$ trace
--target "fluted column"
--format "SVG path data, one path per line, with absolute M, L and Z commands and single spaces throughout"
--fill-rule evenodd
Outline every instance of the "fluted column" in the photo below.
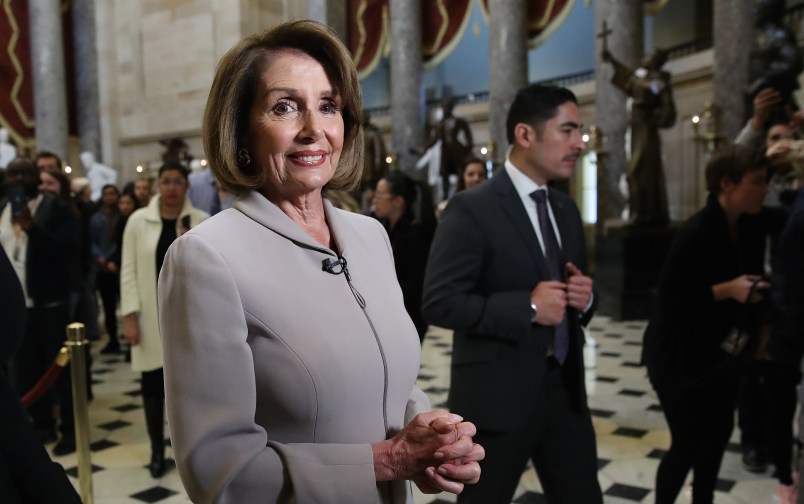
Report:
M 308 18 L 329 26 L 337 33 L 342 40 L 346 41 L 347 30 L 346 1 L 328 0 L 308 0 Z
M 95 159 L 102 160 L 101 151 L 101 140 L 99 106 L 98 75 L 98 60 L 96 42 L 96 22 L 94 4 L 94 0 L 72 0 L 72 20 L 75 69 L 76 109 L 81 152 L 88 151 L 94 154 Z
M 608 153 L 598 163 L 598 222 L 602 225 L 606 219 L 619 217 L 626 203 L 618 187 L 620 178 L 627 166 L 625 139 L 628 123 L 625 93 L 610 82 L 614 72 L 612 66 L 601 59 L 603 48 L 603 39 L 598 36 L 596 46 L 596 125 L 605 137 L 603 147 Z M 614 57 L 630 68 L 638 68 L 643 54 L 644 37 L 643 4 L 642 0 L 600 0 L 595 4 L 596 12 L 596 34 L 602 34 L 604 20 L 610 33 L 606 36 L 608 49 Z
M 718 133 L 727 139 L 734 139 L 744 125 L 745 115 L 744 91 L 748 84 L 748 64 L 750 48 L 754 38 L 752 23 L 752 0 L 714 0 L 714 101 L 719 112 Z
M 416 155 L 409 152 L 411 148 L 420 149 L 424 143 L 424 100 L 422 84 L 421 2 L 406 0 L 390 0 L 391 49 L 391 88 L 392 134 L 393 149 L 397 154 L 401 170 L 412 174 L 415 169 Z
M 36 149 L 51 151 L 62 157 L 66 157 L 68 129 L 65 73 L 60 4 L 60 0 L 29 0 L 29 11 L 35 118 L 36 140 Z
M 525 0 L 502 0 L 490 3 L 489 10 L 490 21 L 489 32 L 489 123 L 490 137 L 493 143 L 493 159 L 498 162 L 502 162 L 508 144 L 506 132 L 506 119 L 511 104 L 517 92 L 528 84 L 526 6 Z

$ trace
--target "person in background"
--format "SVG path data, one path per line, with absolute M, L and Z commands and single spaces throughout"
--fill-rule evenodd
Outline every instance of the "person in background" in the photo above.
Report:
M 415 386 L 421 349 L 394 274 L 392 249 L 380 222 L 335 208 L 322 194 L 325 187 L 351 190 L 359 183 L 362 161 L 361 92 L 352 58 L 334 31 L 316 22 L 305 20 L 283 24 L 245 39 L 224 55 L 218 66 L 204 116 L 203 139 L 210 166 L 223 188 L 239 196 L 233 208 L 217 215 L 178 239 L 168 252 L 159 283 L 159 311 L 165 358 L 165 381 L 174 455 L 184 487 L 193 502 L 287 502 L 412 503 L 411 479 L 425 492 L 457 492 L 479 479 L 482 448 L 472 443 L 473 425 L 445 411 L 430 412 L 426 396 Z
M 138 207 L 146 207 L 149 203 L 151 199 L 152 195 L 151 188 L 151 181 L 147 178 L 143 177 L 135 180 L 134 185 L 134 194 L 138 201 Z
M 421 314 L 422 289 L 425 269 L 435 227 L 435 222 L 429 190 L 423 187 L 402 172 L 392 172 L 378 182 L 374 195 L 375 216 L 382 222 L 388 233 L 393 251 L 396 274 L 403 294 L 405 307 L 415 326 L 421 342 L 428 327 Z
M 81 283 L 77 297 L 74 301 L 71 316 L 72 320 L 85 324 L 87 336 L 90 341 L 98 341 L 100 337 L 100 328 L 98 322 L 98 312 L 96 286 L 97 267 L 92 256 L 90 221 L 96 210 L 96 205 L 91 200 L 91 188 L 89 179 L 82 177 L 71 179 L 71 187 L 74 205 L 79 210 L 80 239 L 79 260 L 81 268 Z
M 465 164 L 462 170 L 459 178 L 456 193 L 471 188 L 487 180 L 488 178 L 488 173 L 485 162 L 477 158 L 470 158 Z M 449 201 L 448 199 L 444 199 L 437 205 L 436 216 L 440 220 L 441 216 Z
M 179 236 L 208 217 L 206 213 L 193 207 L 186 196 L 188 188 L 188 170 L 180 163 L 166 163 L 159 169 L 158 182 L 159 194 L 153 197 L 147 207 L 135 211 L 129 218 L 124 230 L 121 275 L 121 308 L 124 319 L 124 336 L 131 346 L 132 369 L 142 373 L 141 386 L 146 423 L 151 445 L 150 473 L 155 478 L 161 477 L 166 471 L 164 429 L 164 385 L 162 345 L 157 313 L 157 280 L 169 246 Z
M 101 297 L 104 313 L 104 323 L 109 340 L 106 346 L 102 349 L 101 353 L 118 353 L 120 349 L 117 331 L 117 320 L 116 311 L 119 294 L 119 273 L 118 264 L 113 260 L 117 253 L 117 245 L 115 239 L 115 232 L 120 218 L 120 213 L 118 208 L 119 190 L 115 185 L 107 184 L 101 189 L 101 207 L 92 217 L 90 222 L 91 246 L 92 254 L 97 270 L 96 285 Z
M 474 418 L 478 426 L 477 441 L 486 448 L 483 480 L 457 497 L 459 503 L 510 503 L 528 460 L 534 465 L 548 502 L 602 504 L 603 500 L 597 476 L 597 456 L 594 432 L 583 379 L 583 327 L 591 318 L 595 307 L 591 278 L 584 274 L 586 262 L 583 227 L 578 209 L 570 197 L 546 184 L 571 177 L 584 146 L 581 136 L 582 125 L 575 95 L 566 88 L 532 85 L 518 91 L 505 122 L 510 152 L 504 168 L 489 182 L 453 196 L 436 231 L 425 275 L 422 312 L 429 323 L 454 330 L 451 383 L 448 403 L 452 412 Z
M 219 189 L 214 176 L 209 169 L 203 169 L 189 174 L 189 189 L 188 196 L 194 207 L 204 211 L 210 215 L 214 215 L 222 210 L 230 207 L 233 202 L 231 198 L 227 198 L 226 205 L 221 199 Z
M 62 168 L 63 164 L 59 156 L 52 152 L 48 151 L 39 151 L 35 158 L 35 163 L 40 172 L 47 171 L 52 173 L 56 172 L 63 173 Z M 66 188 L 67 191 L 71 190 L 69 185 Z
M 131 214 L 138 209 L 138 201 L 131 190 L 130 192 L 123 192 L 118 199 L 118 208 L 120 213 L 120 217 L 117 222 L 117 225 L 114 231 L 115 252 L 109 263 L 120 270 L 122 263 L 123 237 L 126 225 Z M 125 362 L 131 362 L 131 350 L 129 346 L 125 353 Z M 118 300 L 120 297 L 120 292 L 118 289 Z
M 656 503 L 674 503 L 689 472 L 693 469 L 692 502 L 712 502 L 721 461 L 732 430 L 741 374 L 741 364 L 735 356 L 741 352 L 734 335 L 755 334 L 761 321 L 751 306 L 761 301 L 770 284 L 762 279 L 766 241 L 766 225 L 760 215 L 768 188 L 767 177 L 770 162 L 762 153 L 740 145 L 723 147 L 709 159 L 705 172 L 708 197 L 705 207 L 686 221 L 668 252 L 658 284 L 658 307 L 644 334 L 643 361 L 647 367 L 649 379 L 659 398 L 671 435 L 671 445 L 658 467 L 656 478 Z
M 26 158 L 17 158 L 8 165 L 6 179 L 8 199 L 0 202 L 0 243 L 11 260 L 26 297 L 27 319 L 26 334 L 16 355 L 14 363 L 17 392 L 22 395 L 30 390 L 53 362 L 66 339 L 65 328 L 70 321 L 69 300 L 73 285 L 70 274 L 71 262 L 78 247 L 79 230 L 77 221 L 66 202 L 53 193 L 39 191 L 40 175 L 33 161 Z M 67 366 L 56 383 L 55 389 L 60 405 L 58 429 L 62 435 L 52 452 L 57 455 L 64 455 L 75 451 L 75 443 L 70 372 Z M 52 394 L 46 394 L 27 410 L 42 441 L 48 443 L 56 440 L 57 420 L 54 416 L 54 402 Z
M 138 201 L 134 195 L 130 193 L 122 193 L 118 199 L 118 209 L 120 217 L 117 221 L 114 233 L 115 251 L 110 262 L 114 264 L 119 271 L 121 263 L 123 234 L 129 217 L 133 212 L 139 208 Z

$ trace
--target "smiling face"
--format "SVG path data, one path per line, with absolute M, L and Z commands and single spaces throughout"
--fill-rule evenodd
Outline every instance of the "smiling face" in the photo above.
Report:
M 272 201 L 290 201 L 320 190 L 332 177 L 339 162 L 344 140 L 344 122 L 340 111 L 341 103 L 337 91 L 333 89 L 323 67 L 314 58 L 298 50 L 283 49 L 271 54 L 261 73 L 249 119 L 245 143 L 258 169 L 266 170 L 267 176 L 262 192 Z
M 463 173 L 463 179 L 465 188 L 468 189 L 477 185 L 486 180 L 487 176 L 486 166 L 482 163 L 474 162 L 467 165 L 466 166 Z
M 42 171 L 40 174 L 40 178 L 41 182 L 39 186 L 39 191 L 48 191 L 55 194 L 61 194 L 61 183 L 52 175 L 46 171 Z
M 552 180 L 566 179 L 571 176 L 584 147 L 584 143 L 581 137 L 582 122 L 577 106 L 574 102 L 569 101 L 560 105 L 555 116 L 546 121 L 539 127 L 522 123 L 517 124 L 515 128 L 516 145 L 511 155 L 511 162 L 541 186 Z

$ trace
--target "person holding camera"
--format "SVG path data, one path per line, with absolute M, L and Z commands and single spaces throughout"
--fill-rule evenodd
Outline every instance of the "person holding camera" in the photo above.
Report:
M 14 360 L 16 389 L 22 395 L 32 388 L 52 363 L 65 341 L 65 327 L 70 322 L 69 299 L 73 284 L 70 272 L 79 234 L 78 222 L 67 203 L 56 194 L 39 190 L 40 180 L 39 172 L 32 159 L 18 158 L 9 163 L 6 172 L 6 199 L 0 200 L 0 243 L 9 257 L 23 287 L 26 300 L 28 323 L 25 336 Z M 70 371 L 65 369 L 55 386 L 61 407 L 59 429 L 62 437 L 54 449 L 55 454 L 62 455 L 75 451 L 75 444 Z M 56 420 L 53 415 L 53 400 L 51 394 L 47 394 L 27 409 L 44 444 L 56 440 Z
M 771 284 L 762 278 L 767 228 L 765 216 L 760 215 L 768 189 L 767 176 L 770 161 L 760 153 L 744 146 L 725 146 L 713 155 L 706 167 L 706 181 L 709 194 L 705 207 L 685 222 L 668 253 L 660 279 L 658 305 L 644 336 L 643 360 L 647 367 L 648 375 L 661 403 L 671 434 L 671 446 L 662 459 L 656 474 L 656 504 L 674 503 L 690 470 L 694 471 L 692 502 L 712 502 L 719 469 L 733 426 L 742 366 L 737 356 L 748 348 L 760 322 L 758 305 Z

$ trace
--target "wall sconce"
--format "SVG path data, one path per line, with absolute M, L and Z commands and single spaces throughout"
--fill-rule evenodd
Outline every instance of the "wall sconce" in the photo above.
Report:
M 384 160 L 387 165 L 389 172 L 398 171 L 399 169 L 399 162 L 397 154 L 394 151 L 388 152 Z
M 481 147 L 480 152 L 484 157 L 486 161 L 493 161 L 495 152 L 495 145 L 492 139 L 489 138 L 485 146 Z
M 598 156 L 606 155 L 607 151 L 604 147 L 604 142 L 605 138 L 601 129 L 595 125 L 590 125 L 588 133 L 583 135 L 583 140 L 587 146 L 587 150 L 595 151 Z
M 706 153 L 710 153 L 716 149 L 724 139 L 718 132 L 718 112 L 714 104 L 710 102 L 705 102 L 703 113 L 693 115 L 691 119 L 691 123 L 693 130 L 693 140 L 701 145 Z

